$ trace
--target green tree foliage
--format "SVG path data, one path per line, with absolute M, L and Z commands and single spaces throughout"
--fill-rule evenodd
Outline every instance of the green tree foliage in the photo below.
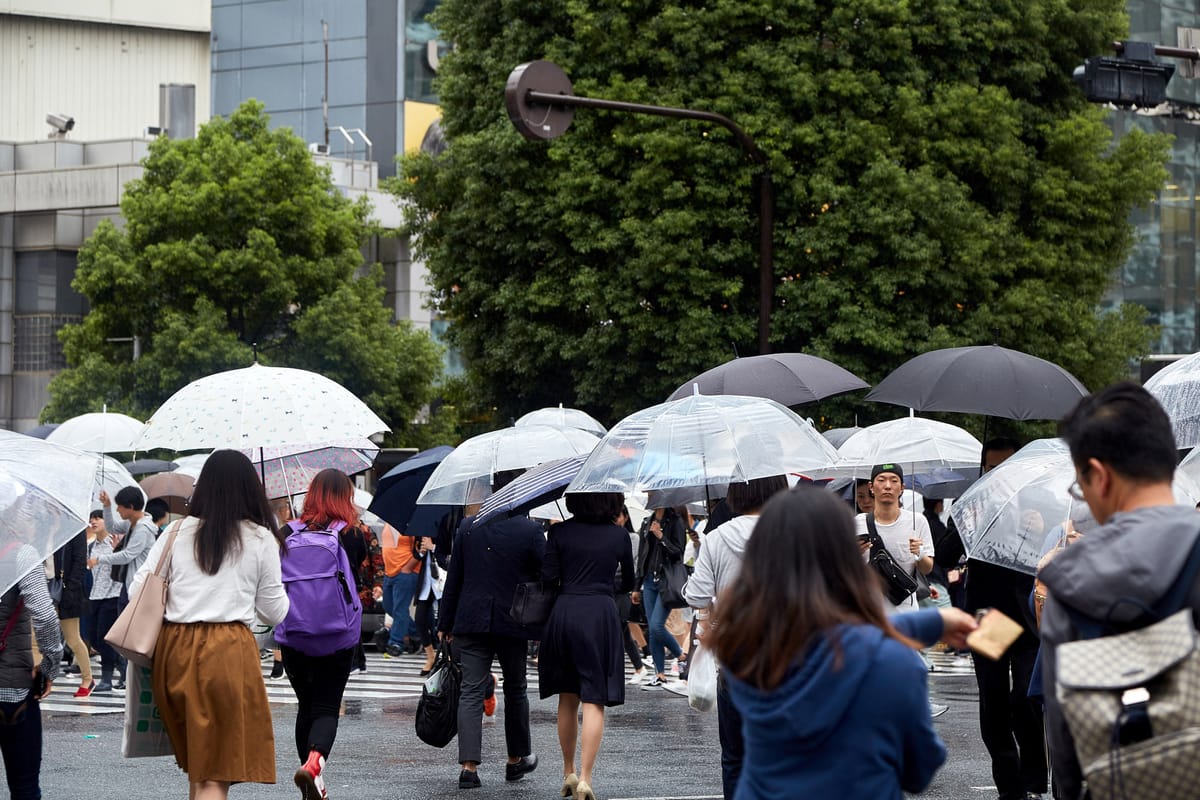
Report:
M 449 147 L 441 156 L 409 156 L 394 190 L 410 202 L 408 222 L 431 272 L 437 305 L 452 323 L 451 338 L 503 417 L 561 400 L 610 419 L 661 399 L 681 381 L 734 355 L 756 352 L 757 278 L 754 166 L 724 129 L 692 122 L 578 109 L 569 132 L 549 143 L 523 141 L 507 119 L 503 99 L 506 76 L 520 62 L 544 58 L 562 65 L 580 95 L 715 111 L 733 118 L 767 152 L 777 191 L 772 347 L 828 357 L 874 382 L 911 355 L 940 347 L 997 342 L 1059 362 L 1093 388 L 1120 377 L 1130 357 L 1146 352 L 1151 334 L 1137 308 L 1101 315 L 1097 302 L 1132 244 L 1131 208 L 1149 201 L 1165 177 L 1166 139 L 1134 133 L 1114 145 L 1100 109 L 1089 106 L 1069 78 L 1073 67 L 1127 31 L 1123 0 L 602 0 L 442 0 L 435 21 L 455 48 L 441 63 L 438 86 Z
M 393 324 L 378 266 L 362 274 L 361 245 L 368 233 L 367 205 L 349 201 L 332 188 L 327 170 L 314 164 L 303 141 L 286 129 L 271 131 L 260 103 L 248 101 L 228 119 L 215 119 L 202 127 L 194 141 L 160 138 L 151 144 L 142 178 L 129 183 L 122 201 L 123 229 L 102 222 L 81 249 L 73 286 L 88 298 L 92 308 L 81 324 L 68 326 L 61 335 L 69 367 L 52 380 L 43 420 L 59 420 L 107 406 L 145 417 L 176 390 L 205 374 L 250 365 L 256 345 L 260 362 L 312 370 L 332 377 L 360 397 L 392 426 L 400 440 L 432 396 L 441 371 L 440 348 L 406 322 Z M 107 340 L 135 335 L 141 339 L 142 357 L 134 364 L 129 344 Z

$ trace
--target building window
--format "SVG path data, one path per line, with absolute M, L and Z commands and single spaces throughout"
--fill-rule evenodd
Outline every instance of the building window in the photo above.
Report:
M 68 324 L 79 324 L 83 316 L 73 315 L 36 314 L 29 315 L 15 314 L 14 319 L 15 326 L 14 337 L 14 372 L 40 372 L 61 370 L 67 367 L 62 345 L 57 338 L 58 331 Z

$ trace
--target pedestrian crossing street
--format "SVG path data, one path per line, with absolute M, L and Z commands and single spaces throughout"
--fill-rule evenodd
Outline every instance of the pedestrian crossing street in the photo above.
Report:
M 367 672 L 352 672 L 344 696 L 346 700 L 387 701 L 408 700 L 415 707 L 424 679 L 418 674 L 424 663 L 423 653 L 387 658 L 367 646 Z M 124 711 L 124 689 L 77 699 L 73 695 L 78 686 L 78 675 L 63 675 L 55 682 L 51 695 L 40 704 L 44 716 L 62 715 L 66 716 L 120 714 Z M 970 658 L 960 659 L 952 653 L 930 651 L 925 654 L 934 667 L 929 676 L 932 682 L 944 677 L 975 676 Z M 261 665 L 269 702 L 283 706 L 296 704 L 296 698 L 286 677 L 270 679 L 272 661 L 268 658 Z M 536 694 L 538 683 L 537 667 L 531 663 L 527 670 L 530 693 Z M 631 667 L 626 662 L 626 678 L 632 674 Z M 99 676 L 99 667 L 94 662 L 93 671 Z

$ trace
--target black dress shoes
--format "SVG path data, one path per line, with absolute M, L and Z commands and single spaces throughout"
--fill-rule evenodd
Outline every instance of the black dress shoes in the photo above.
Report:
M 537 767 L 538 762 L 536 755 L 529 755 L 521 758 L 518 762 L 514 763 L 506 764 L 505 776 L 507 781 L 515 781 L 520 779 L 525 775 L 534 771 Z
M 463 769 L 460 773 L 458 784 L 459 789 L 464 789 L 477 788 L 481 787 L 481 782 L 477 772 L 470 770 Z

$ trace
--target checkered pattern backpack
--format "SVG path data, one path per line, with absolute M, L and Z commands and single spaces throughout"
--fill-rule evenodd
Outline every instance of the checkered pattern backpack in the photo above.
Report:
M 1069 727 L 1091 800 L 1150 800 L 1200 798 L 1200 650 L 1189 597 L 1200 573 L 1200 545 L 1195 546 L 1173 587 L 1151 608 L 1127 599 L 1116 602 L 1140 604 L 1144 613 L 1131 624 L 1116 626 L 1067 610 L 1082 639 L 1057 646 L 1056 696 Z

